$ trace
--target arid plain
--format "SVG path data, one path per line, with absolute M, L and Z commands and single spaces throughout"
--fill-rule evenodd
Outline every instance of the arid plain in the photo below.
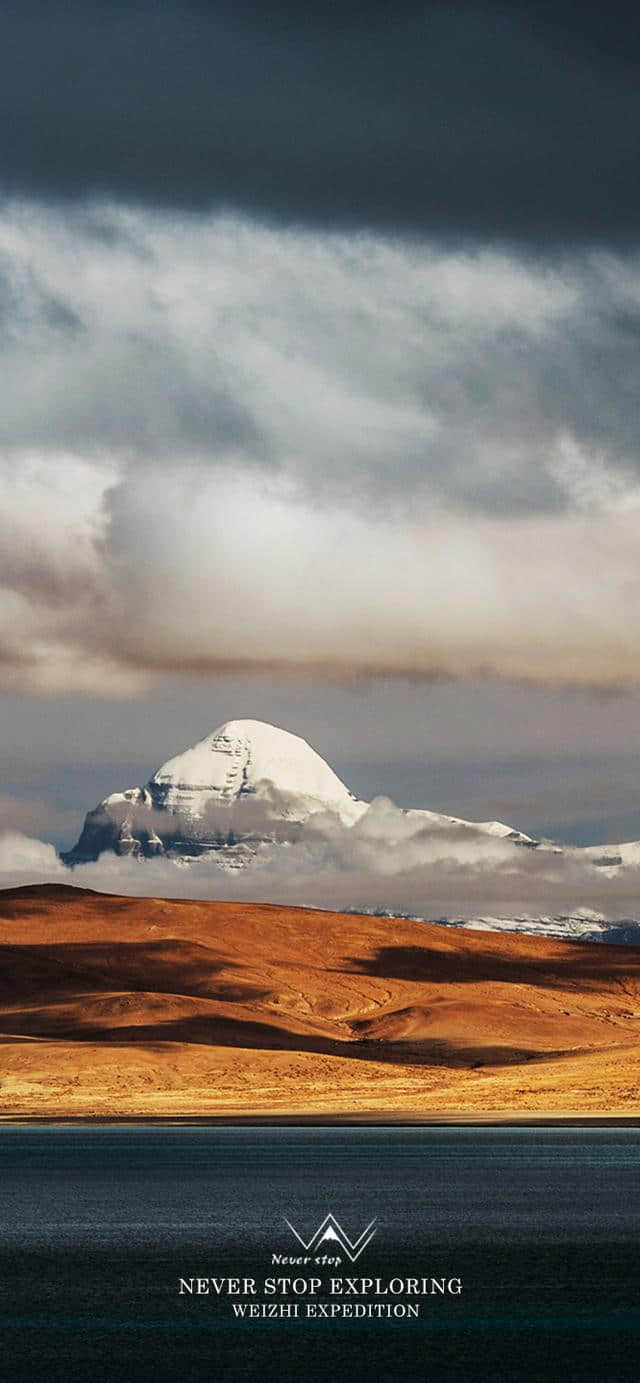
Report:
M 4 1118 L 297 1116 L 455 1118 L 563 1115 L 637 1115 L 640 1111 L 640 953 L 633 948 L 454 930 L 427 924 L 274 906 L 114 897 L 57 885 L 0 892 L 0 1112 Z

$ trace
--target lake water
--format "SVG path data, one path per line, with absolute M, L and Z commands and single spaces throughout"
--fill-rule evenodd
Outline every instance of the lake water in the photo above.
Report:
M 640 1378 L 640 1129 L 610 1128 L 89 1127 L 4 1127 L 0 1129 L 0 1322 L 5 1377 L 18 1383 L 194 1380 L 379 1380 L 541 1380 L 616 1383 Z M 352 1266 L 337 1240 L 327 1240 L 308 1256 L 342 1257 L 340 1266 L 274 1266 L 274 1255 L 305 1256 L 287 1220 L 307 1243 L 329 1211 L 353 1242 L 375 1218 L 375 1235 Z M 254 1279 L 255 1296 L 184 1290 L 198 1278 L 223 1283 L 235 1277 Z M 254 1307 L 298 1304 L 298 1316 L 249 1318 L 234 1315 L 234 1302 Z M 348 1313 L 344 1306 L 385 1307 L 377 1316 Z M 265 1296 L 264 1278 L 285 1279 L 285 1286 Z M 387 1312 L 410 1305 L 419 1307 L 418 1315 Z M 334 1315 L 312 1314 L 318 1306 L 339 1308 Z M 414 1279 L 430 1290 L 416 1296 Z M 313 1276 L 322 1284 L 308 1293 Z

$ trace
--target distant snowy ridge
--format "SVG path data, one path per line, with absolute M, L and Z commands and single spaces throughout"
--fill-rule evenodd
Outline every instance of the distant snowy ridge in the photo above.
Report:
M 564 940 L 571 939 L 612 944 L 640 944 L 640 923 L 631 919 L 627 920 L 611 921 L 601 915 L 591 914 L 586 909 L 576 915 L 542 915 L 535 917 L 524 915 L 511 918 L 487 916 L 462 920 L 440 919 L 444 925 L 478 931 L 523 933 L 531 935 Z
M 350 907 L 344 910 L 349 913 L 423 922 L 455 929 L 492 932 L 519 933 L 561 940 L 576 940 L 611 944 L 640 945 L 640 922 L 633 919 L 612 920 L 585 908 L 573 914 L 542 914 L 536 915 L 522 914 L 517 916 L 489 915 L 468 918 L 434 917 L 416 913 L 379 907 L 371 908 Z

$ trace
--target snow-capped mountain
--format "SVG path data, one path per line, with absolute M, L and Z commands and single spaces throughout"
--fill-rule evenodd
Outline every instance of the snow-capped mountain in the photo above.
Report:
M 164 854 L 183 862 L 206 855 L 218 864 L 237 867 L 247 862 L 264 841 L 284 843 L 296 839 L 313 816 L 329 813 L 345 830 L 356 825 L 371 804 L 357 799 L 327 764 L 303 739 L 279 728 L 255 720 L 234 720 L 226 723 L 192 747 L 165 762 L 143 787 L 134 787 L 109 795 L 88 813 L 79 841 L 63 858 L 71 865 L 95 860 L 106 851 L 145 858 Z M 493 837 L 532 847 L 538 843 L 499 822 L 470 823 L 434 812 L 411 810 L 405 814 L 413 823 L 427 827 L 469 827 Z
M 331 812 L 346 826 L 353 824 L 369 805 L 358 801 L 326 763 L 302 738 L 256 720 L 228 721 L 191 748 L 168 760 L 155 772 L 146 785 L 111 794 L 88 813 L 79 841 L 65 857 L 70 864 L 97 859 L 104 851 L 147 857 L 165 854 L 185 860 L 211 853 L 218 863 L 241 864 L 247 860 L 260 840 L 285 838 L 317 812 Z
M 474 822 L 424 809 L 403 809 L 380 797 L 371 803 L 358 799 L 304 739 L 256 720 L 234 720 L 226 723 L 192 747 L 166 761 L 144 785 L 111 794 L 88 813 L 78 842 L 62 859 L 67 866 L 88 865 L 87 881 L 93 883 L 92 863 L 109 854 L 110 881 L 118 878 L 117 856 L 141 862 L 161 857 L 160 889 L 181 892 L 172 868 L 189 868 L 204 896 L 233 891 L 233 874 L 245 870 L 238 884 L 244 896 L 439 921 L 444 925 L 639 944 L 640 922 L 634 914 L 634 880 L 640 877 L 640 842 L 586 848 L 562 847 L 549 840 L 536 840 L 498 821 Z M 138 867 L 125 869 L 126 887 L 137 891 Z M 145 892 L 146 880 L 140 875 L 140 891 Z M 158 887 L 157 871 L 148 878 Z
M 202 818 L 212 802 L 230 804 L 244 798 L 272 799 L 275 792 L 280 795 L 283 811 L 302 821 L 316 811 L 329 809 L 336 812 L 346 824 L 352 823 L 365 809 L 366 804 L 359 802 L 320 756 L 300 737 L 262 722 L 250 720 L 229 721 L 191 748 L 169 760 L 156 772 L 148 785 L 156 807 L 197 819 Z

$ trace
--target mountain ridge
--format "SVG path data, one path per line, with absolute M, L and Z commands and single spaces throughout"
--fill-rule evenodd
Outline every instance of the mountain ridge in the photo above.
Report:
M 144 786 L 109 794 L 87 815 L 78 842 L 60 858 L 72 869 L 99 861 L 107 886 L 142 891 L 228 896 L 240 891 L 261 900 L 331 908 L 337 904 L 341 911 L 431 921 L 453 929 L 541 935 L 640 945 L 640 923 L 634 907 L 635 881 L 640 863 L 640 841 L 608 846 L 573 847 L 531 837 L 499 821 L 475 822 L 425 809 L 398 807 L 385 797 L 359 800 L 307 742 L 289 732 L 256 720 L 231 720 L 161 765 Z M 139 872 L 147 860 L 161 866 L 145 880 Z
M 231 720 L 161 765 L 145 785 L 109 794 L 87 816 L 78 842 L 61 857 L 69 865 L 96 861 L 107 850 L 119 855 L 151 858 L 164 854 L 184 862 L 210 854 L 213 862 L 237 868 L 248 862 L 261 842 L 294 840 L 313 816 L 329 812 L 345 830 L 355 826 L 372 804 L 357 798 L 306 740 L 290 732 L 257 720 Z M 492 820 L 478 823 L 424 809 L 411 808 L 404 815 L 432 826 L 466 827 L 536 849 L 538 842 L 506 824 Z

